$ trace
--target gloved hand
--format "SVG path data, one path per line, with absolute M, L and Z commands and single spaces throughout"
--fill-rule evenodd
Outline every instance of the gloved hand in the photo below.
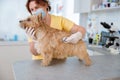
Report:
M 67 43 L 71 43 L 76 44 L 81 38 L 82 40 L 82 33 L 81 32 L 77 32 L 68 37 L 64 37 L 63 40 L 63 42 Z
M 36 39 L 34 35 L 35 35 L 35 31 L 34 28 L 30 28 L 32 27 L 28 28 L 25 29 L 27 36 L 35 41 Z

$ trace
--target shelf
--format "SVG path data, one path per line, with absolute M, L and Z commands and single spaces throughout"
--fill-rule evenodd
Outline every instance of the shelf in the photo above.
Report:
M 92 12 L 97 11 L 102 11 L 113 10 L 120 9 L 120 6 L 117 7 L 105 8 L 92 10 Z

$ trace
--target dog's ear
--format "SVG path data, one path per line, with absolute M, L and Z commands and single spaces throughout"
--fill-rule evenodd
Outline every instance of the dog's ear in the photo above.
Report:
M 38 14 L 37 19 L 38 17 L 38 21 L 39 23 L 42 19 L 42 14 Z

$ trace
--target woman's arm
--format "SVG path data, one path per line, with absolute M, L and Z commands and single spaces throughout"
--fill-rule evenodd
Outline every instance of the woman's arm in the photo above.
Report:
M 71 30 L 70 31 L 71 33 L 75 33 L 78 32 L 78 31 L 82 33 L 82 39 L 84 37 L 86 33 L 86 29 L 84 27 L 74 24 Z

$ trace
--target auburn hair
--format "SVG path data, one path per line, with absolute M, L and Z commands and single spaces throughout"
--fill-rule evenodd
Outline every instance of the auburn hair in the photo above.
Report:
M 37 4 L 41 4 L 39 5 L 43 6 L 47 5 L 48 6 L 47 11 L 51 11 L 51 7 L 49 1 L 47 0 L 28 0 L 26 4 L 26 7 L 29 13 L 32 14 L 30 10 L 29 5 L 31 1 L 35 1 L 36 3 Z

